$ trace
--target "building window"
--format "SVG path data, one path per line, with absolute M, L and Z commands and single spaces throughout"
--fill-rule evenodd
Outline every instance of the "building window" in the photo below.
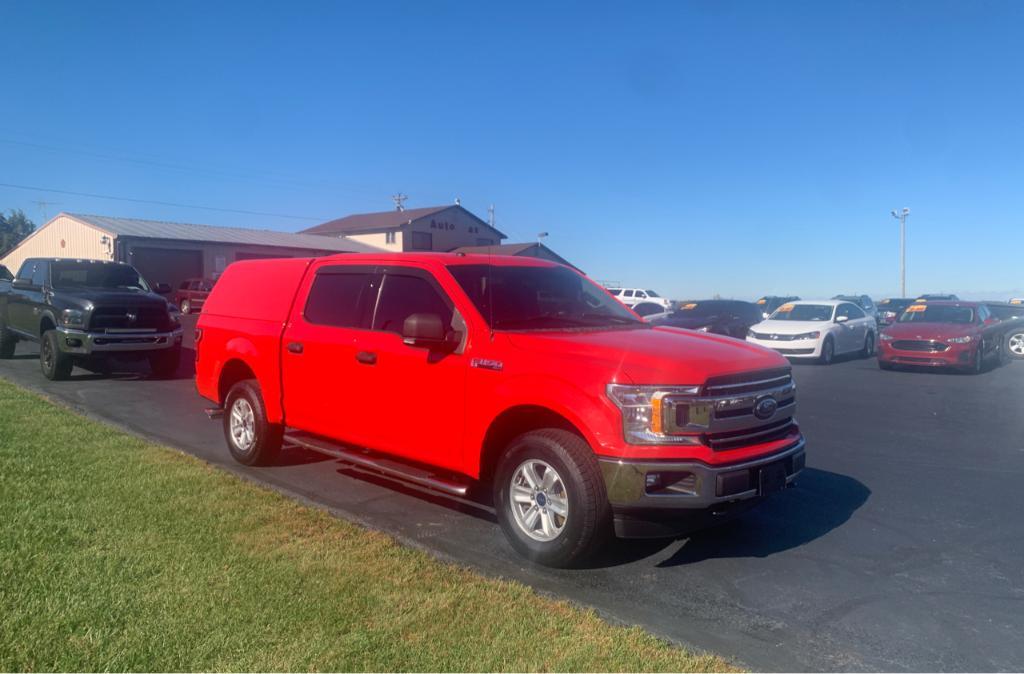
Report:
M 480 238 L 476 239 L 476 246 L 490 246 L 495 245 L 495 240 L 488 238 Z
M 396 231 L 387 231 L 386 233 L 386 237 L 385 244 L 396 244 Z
M 421 250 L 428 251 L 433 249 L 432 233 L 428 232 L 412 232 L 412 250 Z

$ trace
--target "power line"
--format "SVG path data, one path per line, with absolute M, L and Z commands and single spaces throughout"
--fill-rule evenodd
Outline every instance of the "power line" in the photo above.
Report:
M 148 204 L 226 213 L 304 220 L 323 222 L 331 219 L 324 217 L 314 217 L 268 212 L 264 212 L 186 204 L 156 200 L 139 199 L 73 191 L 4 183 L 0 183 L 0 187 L 5 187 L 40 192 L 69 195 L 134 203 Z

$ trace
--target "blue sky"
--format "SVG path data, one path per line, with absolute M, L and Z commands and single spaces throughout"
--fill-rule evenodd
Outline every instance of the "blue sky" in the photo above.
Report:
M 39 199 L 60 203 L 48 209 L 295 231 L 327 218 L 393 207 L 388 195 L 404 191 L 410 207 L 449 203 L 456 198 L 483 217 L 494 202 L 499 227 L 518 241 L 549 231 L 548 244 L 597 278 L 653 288 L 679 298 L 796 293 L 808 298 L 850 291 L 892 296 L 898 289 L 898 227 L 888 211 L 908 205 L 908 293 L 1024 294 L 1024 4 L 1017 2 L 786 2 L 705 0 L 657 3 L 284 2 L 210 3 L 3 2 L 0 6 L 0 77 L 5 95 L 0 111 L 0 183 L 295 216 L 308 219 L 248 215 L 0 188 L 0 209 L 21 208 L 40 221 Z

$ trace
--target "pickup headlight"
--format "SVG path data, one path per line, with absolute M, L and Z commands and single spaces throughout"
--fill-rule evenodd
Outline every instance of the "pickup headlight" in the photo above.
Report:
M 972 341 L 972 337 L 969 335 L 959 337 L 953 337 L 947 340 L 951 343 L 959 344 L 963 344 L 968 343 Z
M 821 334 L 819 330 L 795 335 L 793 337 L 794 340 L 809 339 L 815 339 L 819 338 Z
M 683 411 L 681 407 L 686 405 L 684 397 L 697 395 L 700 386 L 637 386 L 617 384 L 608 384 L 607 395 L 621 411 L 624 437 L 630 444 L 692 444 L 695 440 L 693 435 L 668 434 L 665 430 L 679 428 L 678 419 L 681 413 L 685 417 L 684 424 L 685 429 L 707 427 L 710 420 L 710 410 L 704 405 L 696 405 Z
M 70 309 L 66 309 L 62 312 L 60 320 L 61 326 L 69 328 L 84 328 L 84 312 L 80 310 Z
M 181 315 L 180 311 L 178 307 L 172 304 L 168 304 L 168 312 L 170 320 L 173 326 L 176 327 L 180 326 L 180 319 Z

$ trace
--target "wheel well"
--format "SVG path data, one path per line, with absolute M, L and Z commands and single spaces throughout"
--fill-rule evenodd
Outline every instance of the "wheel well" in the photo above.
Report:
M 486 482 L 490 481 L 502 452 L 514 438 L 526 432 L 543 428 L 559 428 L 573 433 L 585 439 L 583 435 L 575 425 L 563 416 L 547 408 L 536 406 L 517 406 L 504 411 L 492 422 L 484 438 L 480 468 L 480 480 Z
M 223 404 L 228 393 L 233 386 L 240 381 L 248 379 L 256 379 L 255 375 L 251 369 L 245 362 L 236 359 L 228 362 L 222 368 L 218 384 L 218 401 Z
M 44 316 L 40 323 L 40 328 L 39 332 L 40 338 L 46 331 L 57 328 L 52 319 L 48 316 Z

